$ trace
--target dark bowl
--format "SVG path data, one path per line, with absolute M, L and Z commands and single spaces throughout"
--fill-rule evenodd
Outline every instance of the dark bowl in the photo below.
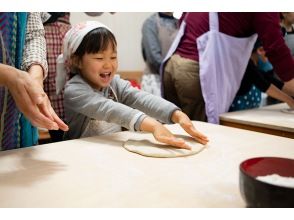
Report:
M 275 185 L 258 180 L 256 177 L 260 176 L 264 176 L 273 174 L 277 174 L 284 177 L 294 177 L 294 160 L 290 159 L 274 157 L 261 157 L 257 158 L 253 158 L 243 161 L 240 165 L 240 169 L 239 182 L 241 194 L 247 205 L 247 207 L 294 207 L 294 188 L 287 187 Z

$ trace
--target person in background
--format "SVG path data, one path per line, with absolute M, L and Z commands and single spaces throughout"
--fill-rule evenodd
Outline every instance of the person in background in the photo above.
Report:
M 281 13 L 280 14 L 281 21 L 280 23 L 282 31 L 286 44 L 289 48 L 291 52 L 292 56 L 294 56 L 294 12 L 283 12 Z
M 70 13 L 60 12 L 42 12 L 41 15 L 45 31 L 45 35 L 47 51 L 48 72 L 48 76 L 44 81 L 44 90 L 47 94 L 53 108 L 58 116 L 63 120 L 65 120 L 64 112 L 63 99 L 63 95 L 64 91 L 57 95 L 56 92 L 56 84 L 55 80 L 56 76 L 56 60 L 59 54 L 62 53 L 62 47 L 63 39 L 65 35 L 70 28 L 71 27 L 70 22 Z M 60 129 L 58 130 L 49 130 L 49 133 L 53 142 L 62 141 L 64 132 L 64 131 Z
M 120 78 L 119 75 L 115 75 L 118 67 L 117 54 L 117 45 L 115 37 L 108 27 L 96 21 L 89 21 L 73 26 L 66 35 L 64 42 L 64 52 L 58 57 L 57 66 L 57 77 L 61 78 L 58 82 L 63 82 L 68 70 L 73 77 L 66 83 L 64 97 L 65 116 L 69 124 L 69 131 L 65 133 L 65 139 L 71 139 L 98 135 L 102 135 L 121 131 L 123 127 L 130 130 L 151 132 L 158 141 L 169 144 L 176 147 L 190 149 L 183 139 L 178 139 L 164 126 L 159 121 L 167 123 L 179 123 L 185 131 L 202 144 L 206 144 L 208 140 L 206 136 L 196 130 L 188 117 L 178 107 L 173 104 L 168 102 L 161 98 L 132 87 L 129 82 Z M 60 83 L 58 87 L 59 92 L 64 84 Z
M 287 91 L 294 87 L 294 61 L 288 48 L 285 43 L 280 28 L 279 21 L 279 13 L 246 12 L 219 12 L 202 12 L 198 13 L 184 13 L 180 20 L 181 26 L 177 36 L 161 67 L 163 83 L 163 97 L 179 106 L 192 120 L 196 120 L 207 121 L 211 123 L 219 124 L 219 114 L 227 112 L 234 99 L 239 88 L 252 52 L 253 47 L 258 35 L 263 44 L 266 54 L 274 68 L 275 71 L 285 83 L 283 89 Z
M 43 27 L 39 13 L 0 13 L 0 57 L 1 61 L 0 68 L 0 111 L 1 115 L 0 136 L 0 150 L 5 150 L 36 145 L 38 141 L 38 132 L 35 126 L 51 129 L 59 129 L 67 130 L 68 128 L 56 114 L 52 108 L 49 100 L 43 89 L 43 80 L 47 74 L 46 47 Z
M 292 57 L 294 56 L 294 12 L 281 12 L 280 15 L 280 24 L 284 39 L 286 44 L 290 50 Z M 281 101 L 270 96 L 267 96 L 266 101 L 266 105 L 277 104 L 281 102 Z M 279 79 L 279 77 L 275 74 L 277 73 L 273 73 L 275 78 Z
M 246 69 L 246 71 L 242 80 L 241 85 L 233 102 L 229 110 L 230 111 L 235 111 L 248 109 L 255 108 L 259 107 L 261 103 L 261 95 L 260 91 L 265 93 L 269 96 L 277 99 L 283 102 L 286 102 L 290 108 L 294 109 L 294 99 L 283 91 L 284 83 L 275 77 L 274 75 L 272 66 L 268 63 L 268 59 L 265 55 L 265 52 L 259 40 L 256 44 Z
M 167 52 L 175 37 L 178 30 L 178 20 L 173 17 L 173 12 L 159 12 L 153 14 L 144 21 L 142 29 L 142 44 L 141 42 L 143 56 L 146 66 L 143 72 L 142 80 L 141 84 L 142 90 L 146 91 L 157 96 L 161 96 L 160 88 L 161 84 L 159 71 L 160 65 Z

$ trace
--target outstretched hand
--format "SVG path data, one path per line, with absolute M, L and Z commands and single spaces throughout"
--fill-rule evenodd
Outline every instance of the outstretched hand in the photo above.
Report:
M 173 146 L 177 148 L 181 148 L 191 150 L 191 148 L 190 146 L 186 144 L 184 140 L 180 138 L 176 138 L 166 127 L 159 122 L 154 119 L 150 117 L 146 117 L 142 122 L 140 128 L 141 131 L 151 132 L 156 140 L 163 143 Z
M 153 133 L 153 135 L 157 141 L 170 145 L 175 147 L 180 148 L 191 150 L 191 147 L 188 145 L 186 143 L 183 138 L 176 138 L 166 127 L 161 124 L 159 124 L 155 129 Z
M 179 123 L 182 128 L 196 140 L 202 144 L 207 144 L 209 140 L 208 140 L 207 136 L 206 136 L 197 130 L 196 129 L 193 124 L 189 118 L 186 114 L 179 110 L 177 110 L 173 113 L 172 117 L 172 121 L 175 123 Z
M 32 77 L 26 72 L 14 69 L 14 74 L 11 74 L 7 81 L 6 85 L 8 88 L 18 108 L 25 116 L 34 126 L 39 127 L 46 128 L 50 130 L 56 130 L 60 129 L 65 131 L 68 130 L 68 126 L 58 117 L 51 106 L 49 99 L 39 82 Z

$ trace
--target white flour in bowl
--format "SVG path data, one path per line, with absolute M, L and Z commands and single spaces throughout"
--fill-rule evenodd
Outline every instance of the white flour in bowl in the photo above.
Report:
M 256 179 L 260 180 L 260 181 L 275 185 L 286 187 L 294 188 L 294 177 L 287 177 L 281 176 L 277 174 L 270 174 L 272 175 L 260 176 L 256 177 Z

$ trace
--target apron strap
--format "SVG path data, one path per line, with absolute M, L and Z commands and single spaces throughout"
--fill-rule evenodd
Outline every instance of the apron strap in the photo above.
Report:
M 219 31 L 219 27 L 218 14 L 217 12 L 209 12 L 209 24 L 210 28 L 209 26 L 210 30 L 212 30 Z

